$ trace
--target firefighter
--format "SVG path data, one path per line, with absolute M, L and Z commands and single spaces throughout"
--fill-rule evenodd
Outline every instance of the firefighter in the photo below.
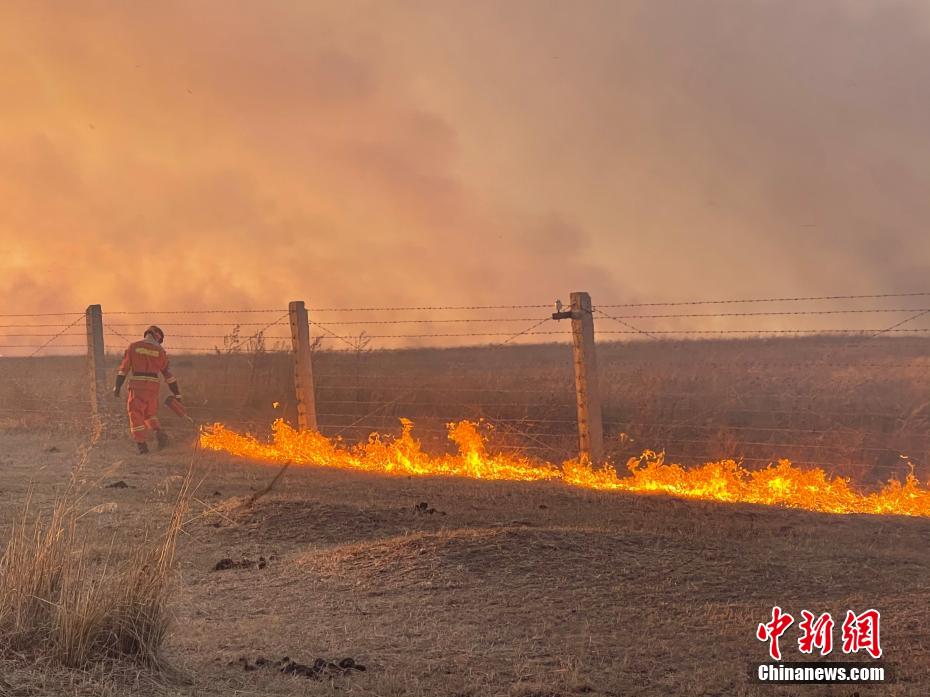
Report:
M 154 431 L 159 451 L 168 444 L 168 436 L 162 429 L 157 416 L 160 384 L 159 373 L 163 376 L 174 396 L 180 400 L 181 396 L 177 380 L 170 371 L 167 355 L 163 347 L 164 333 L 159 327 L 153 325 L 145 330 L 143 340 L 134 342 L 127 348 L 118 370 L 113 395 L 119 399 L 122 386 L 128 380 L 128 399 L 127 403 L 131 436 L 136 443 L 140 454 L 149 453 L 147 438 L 149 430 Z

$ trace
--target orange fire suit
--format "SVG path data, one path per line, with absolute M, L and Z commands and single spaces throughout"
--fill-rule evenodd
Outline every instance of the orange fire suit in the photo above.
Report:
M 153 341 L 141 340 L 133 343 L 127 348 L 118 370 L 118 376 L 128 377 L 128 399 L 127 404 L 131 437 L 138 443 L 146 442 L 149 430 L 158 431 L 161 427 L 157 416 L 160 384 L 160 373 L 175 393 L 177 380 L 170 371 L 167 355 L 163 347 Z

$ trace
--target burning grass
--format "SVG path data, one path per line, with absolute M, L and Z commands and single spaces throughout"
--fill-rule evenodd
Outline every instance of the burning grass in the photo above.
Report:
M 182 487 L 163 535 L 148 544 L 135 545 L 127 559 L 116 561 L 109 555 L 101 561 L 82 538 L 79 526 L 81 496 L 73 483 L 54 503 L 51 513 L 29 522 L 30 508 L 28 503 L 13 530 L 0 562 L 0 653 L 29 660 L 52 659 L 70 667 L 84 668 L 100 660 L 127 659 L 156 668 L 160 665 L 159 653 L 170 623 L 167 609 L 176 545 L 190 485 L 189 477 Z
M 930 339 L 880 336 L 860 344 L 843 337 L 597 343 L 607 452 L 621 465 L 647 449 L 667 451 L 666 461 L 692 466 L 729 459 L 756 464 L 787 458 L 791 463 L 820 466 L 864 484 L 876 485 L 895 473 L 903 480 L 912 462 L 922 482 L 930 479 L 930 373 L 927 361 Z M 496 424 L 494 447 L 529 450 L 558 463 L 574 454 L 576 446 L 576 411 L 569 345 L 540 345 L 350 352 L 320 350 L 314 353 L 315 392 L 320 429 L 351 442 L 364 441 L 370 432 L 393 432 L 399 416 L 414 419 L 418 438 L 432 453 L 444 447 L 446 421 L 485 418 Z M 292 360 L 286 353 L 232 354 L 187 356 L 177 349 L 171 351 L 191 414 L 200 424 L 221 421 L 239 430 L 261 431 L 279 415 L 294 420 Z M 0 431 L 23 432 L 39 427 L 75 435 L 89 418 L 80 356 L 57 356 L 45 358 L 0 360 Z M 121 409 L 114 414 L 113 427 L 123 430 L 126 416 Z M 115 357 L 110 356 L 108 375 L 116 371 Z
M 665 462 L 663 454 L 649 451 L 628 462 L 629 475 L 621 478 L 610 464 L 599 470 L 576 460 L 565 461 L 559 466 L 518 455 L 489 453 L 479 423 L 467 421 L 448 424 L 449 438 L 457 447 L 458 453 L 433 456 L 423 451 L 413 434 L 413 422 L 404 418 L 401 437 L 391 440 L 372 433 L 368 441 L 351 447 L 312 431 L 297 431 L 281 420 L 274 423 L 274 442 L 265 443 L 248 434 L 242 435 L 217 424 L 202 431 L 200 442 L 204 448 L 267 461 L 335 467 L 389 474 L 457 476 L 478 479 L 522 481 L 559 480 L 569 485 L 596 490 L 667 494 L 678 497 L 733 503 L 772 505 L 841 514 L 855 513 L 930 516 L 930 492 L 911 474 L 902 482 L 892 479 L 878 491 L 865 493 L 852 486 L 849 479 L 828 476 L 822 468 L 800 469 L 785 459 L 758 470 L 748 470 L 735 460 L 723 460 L 688 469 Z

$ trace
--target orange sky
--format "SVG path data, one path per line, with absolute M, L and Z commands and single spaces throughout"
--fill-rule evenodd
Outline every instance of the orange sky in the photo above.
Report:
M 922 2 L 843 0 L 808 2 L 721 0 L 703 3 L 643 0 L 331 2 L 53 2 L 14 0 L 0 4 L 0 293 L 4 312 L 69 310 L 100 302 L 107 309 L 280 306 L 297 297 L 316 305 L 547 302 L 584 288 L 602 302 L 613 301 L 926 289 L 930 170 L 930 13 Z

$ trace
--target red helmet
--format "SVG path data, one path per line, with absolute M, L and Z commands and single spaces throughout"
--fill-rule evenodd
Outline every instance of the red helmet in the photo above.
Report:
M 164 340 L 165 335 L 162 329 L 155 325 L 151 325 L 146 329 L 144 333 L 144 337 L 151 334 L 158 344 L 162 344 Z

